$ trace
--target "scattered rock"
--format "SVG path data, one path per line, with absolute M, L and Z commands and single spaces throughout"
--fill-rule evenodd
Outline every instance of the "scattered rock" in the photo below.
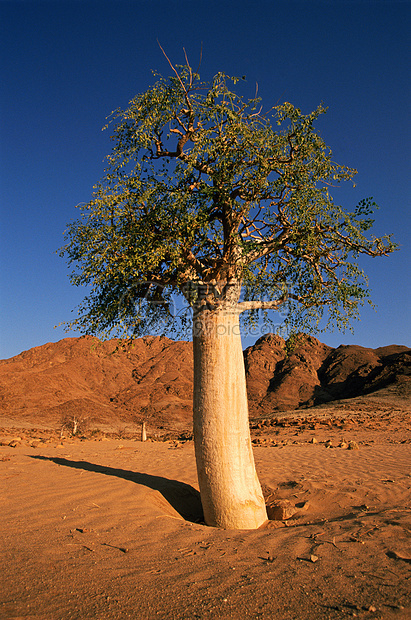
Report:
M 359 450 L 359 446 L 357 442 L 353 440 L 349 441 L 347 449 L 350 450 Z
M 309 506 L 310 505 L 308 500 L 300 502 L 296 504 L 295 505 L 299 512 L 301 511 L 305 511 L 304 512 L 308 510 Z
M 171 441 L 169 447 L 169 449 L 176 449 L 183 448 L 184 444 L 183 442 L 179 441 Z
M 253 444 L 262 447 L 270 447 L 277 446 L 277 441 L 272 438 L 269 437 L 265 438 L 257 437 L 259 438 L 254 438 L 252 441 Z
M 295 515 L 298 510 L 293 503 L 286 499 L 280 499 L 274 500 L 267 506 L 267 514 L 269 519 L 272 520 L 282 521 L 290 518 Z
M 411 563 L 411 557 L 405 555 L 401 553 L 399 553 L 395 551 L 388 551 L 386 555 L 391 558 L 404 561 L 408 563 Z
M 307 562 L 316 563 L 319 559 L 319 557 L 314 554 L 310 554 L 307 556 L 301 556 L 297 558 L 298 560 Z

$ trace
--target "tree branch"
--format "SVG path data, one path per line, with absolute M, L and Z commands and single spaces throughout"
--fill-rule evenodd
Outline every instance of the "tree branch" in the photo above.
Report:
M 238 302 L 237 307 L 240 312 L 251 310 L 270 310 L 276 310 L 282 305 L 290 298 L 299 299 L 295 296 L 286 294 L 277 300 L 273 301 L 260 301 L 262 300 Z

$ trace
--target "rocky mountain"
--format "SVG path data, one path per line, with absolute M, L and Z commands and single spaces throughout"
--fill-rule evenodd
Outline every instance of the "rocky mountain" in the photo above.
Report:
M 409 396 L 411 392 L 411 349 L 405 346 L 393 345 L 376 349 L 365 348 L 357 345 L 342 345 L 335 349 L 323 344 L 314 337 L 304 336 L 292 351 L 286 353 L 286 343 L 276 335 L 268 334 L 261 338 L 244 352 L 250 408 L 250 412 L 255 415 L 266 415 L 274 411 L 288 410 L 316 405 L 333 401 L 372 393 L 392 385 L 397 396 Z
M 192 393 L 193 371 L 192 347 L 190 342 L 174 341 L 164 337 L 146 337 L 136 340 L 132 348 L 123 349 L 117 340 L 102 342 L 92 337 L 68 338 L 31 349 L 7 360 L 0 360 L 0 416 L 17 421 L 36 423 L 58 423 L 65 418 L 74 416 L 108 424 L 146 421 L 157 426 L 188 426 L 192 414 Z M 294 349 L 278 335 L 266 334 L 244 352 L 250 415 L 255 417 L 369 393 L 394 386 L 397 394 L 410 395 L 410 381 L 411 351 L 408 347 L 395 345 L 376 349 L 369 349 L 355 345 L 341 346 L 334 349 L 309 336 L 303 336 Z

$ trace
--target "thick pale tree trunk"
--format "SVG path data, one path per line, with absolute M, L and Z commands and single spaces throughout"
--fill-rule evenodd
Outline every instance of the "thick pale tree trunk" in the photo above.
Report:
M 244 364 L 239 325 L 239 316 L 237 312 L 222 310 L 214 311 L 202 310 L 195 315 L 193 335 L 194 361 L 194 435 L 197 470 L 205 521 L 208 525 L 228 529 L 256 529 L 267 520 L 265 504 L 260 484 L 256 473 L 250 436 Z

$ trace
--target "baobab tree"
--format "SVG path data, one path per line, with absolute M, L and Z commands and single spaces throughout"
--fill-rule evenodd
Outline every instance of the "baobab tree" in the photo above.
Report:
M 268 518 L 252 455 L 239 315 L 252 321 L 258 313 L 286 309 L 285 319 L 290 329 L 314 330 L 325 313 L 332 324 L 343 329 L 358 313 L 359 306 L 368 298 L 366 277 L 355 261 L 360 253 L 374 257 L 390 254 L 395 248 L 389 237 L 367 237 L 374 203 L 367 198 L 350 212 L 335 204 L 329 189 L 342 181 L 351 181 L 357 171 L 334 162 L 330 151 L 314 128 L 315 120 L 327 110 L 321 105 L 308 115 L 287 102 L 264 111 L 259 98 L 245 99 L 237 93 L 242 80 L 219 73 L 209 82 L 203 82 L 188 62 L 181 66 L 171 64 L 170 78 L 157 77 L 154 86 L 133 98 L 126 110 L 117 110 L 112 117 L 114 143 L 102 181 L 96 186 L 91 202 L 80 207 L 81 217 L 69 225 L 62 253 L 74 267 L 71 278 L 73 285 L 88 285 L 91 289 L 70 326 L 88 334 L 136 337 L 149 333 L 157 326 L 164 330 L 186 327 L 187 316 L 171 311 L 175 293 L 191 311 L 194 358 L 194 436 L 199 485 L 206 524 L 223 528 L 252 529 L 261 526 Z

